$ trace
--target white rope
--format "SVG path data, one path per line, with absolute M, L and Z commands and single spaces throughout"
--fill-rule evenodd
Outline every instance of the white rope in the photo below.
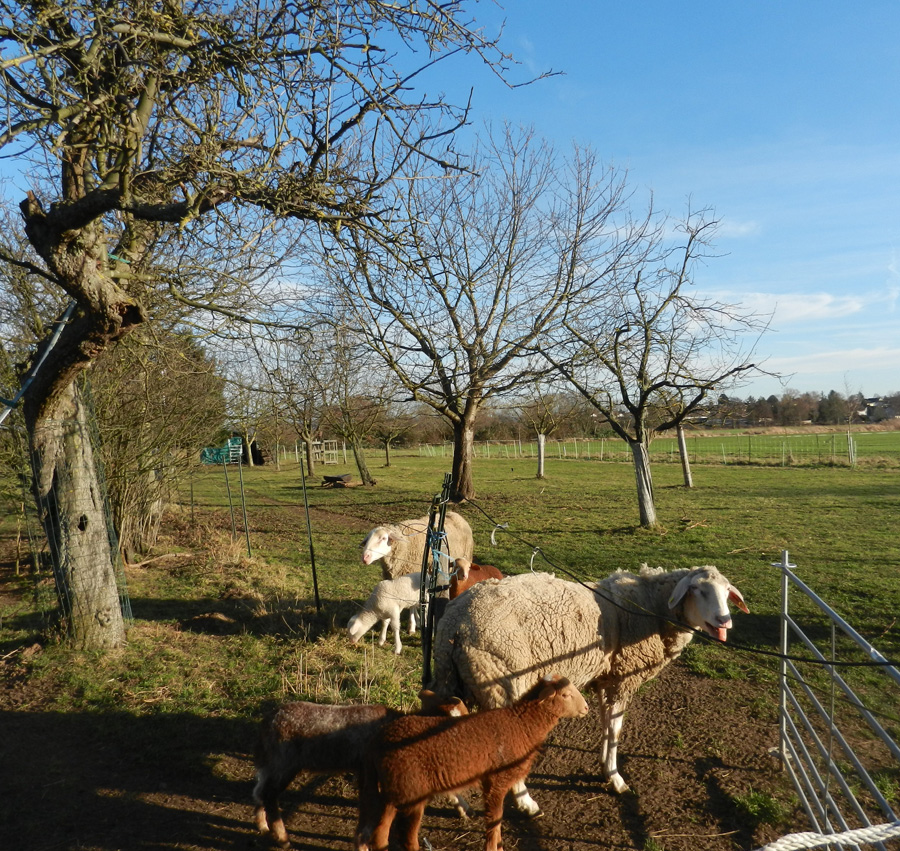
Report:
M 800 851 L 828 845 L 848 846 L 860 843 L 868 843 L 881 842 L 900 835 L 900 819 L 898 821 L 851 830 L 843 833 L 827 835 L 813 832 L 796 833 L 785 836 L 755 851 Z

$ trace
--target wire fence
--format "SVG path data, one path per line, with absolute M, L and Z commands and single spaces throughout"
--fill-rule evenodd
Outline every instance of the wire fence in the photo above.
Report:
M 887 466 L 900 466 L 900 430 L 879 432 L 840 432 L 781 435 L 686 435 L 686 447 L 690 462 L 700 464 L 737 464 L 769 466 L 855 466 L 859 464 L 883 464 Z M 568 438 L 546 441 L 545 457 L 549 460 L 625 462 L 633 463 L 630 447 L 619 438 Z M 475 458 L 515 459 L 538 458 L 538 440 L 511 440 L 507 441 L 477 441 L 474 446 Z M 677 437 L 657 437 L 650 445 L 650 459 L 652 463 L 680 463 Z M 452 458 L 453 443 L 446 442 L 439 444 L 419 444 L 419 456 Z

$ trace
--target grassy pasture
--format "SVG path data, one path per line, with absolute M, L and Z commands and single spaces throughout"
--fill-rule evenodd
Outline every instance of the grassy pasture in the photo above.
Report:
M 360 648 L 348 645 L 343 626 L 381 575 L 358 561 L 361 539 L 375 524 L 425 515 L 442 482 L 449 459 L 397 453 L 388 468 L 376 452 L 369 460 L 379 484 L 373 488 L 326 489 L 316 480 L 306 483 L 322 611 L 315 608 L 301 479 L 296 463 L 242 470 L 251 555 L 247 553 L 238 469 L 228 468 L 236 531 L 234 539 L 223 468 L 203 467 L 174 496 L 157 551 L 126 571 L 134 618 L 125 650 L 104 656 L 77 654 L 46 640 L 46 614 L 32 604 L 30 577 L 8 575 L 0 594 L 0 658 L 5 659 L 18 716 L 94 717 L 133 754 L 152 753 L 185 775 L 249 782 L 246 755 L 219 754 L 222 740 L 251 741 L 260 704 L 273 700 L 376 701 L 412 708 L 421 682 L 420 637 L 404 637 L 404 653 L 399 657 L 375 645 L 372 632 Z M 760 695 L 743 710 L 773 726 L 777 704 L 777 660 L 754 652 L 778 649 L 779 571 L 773 565 L 787 548 L 801 578 L 890 658 L 900 658 L 896 603 L 900 578 L 900 469 L 883 467 L 696 465 L 693 490 L 683 488 L 679 464 L 659 464 L 653 469 L 661 528 L 651 532 L 638 527 L 633 471 L 629 464 L 549 459 L 544 480 L 536 479 L 533 458 L 478 458 L 475 473 L 478 498 L 459 507 L 475 530 L 476 558 L 511 574 L 537 568 L 584 580 L 600 577 L 618 568 L 635 569 L 643 562 L 668 568 L 714 563 L 742 590 L 752 614 L 737 613 L 727 648 L 695 640 L 679 663 L 703 677 L 756 683 Z M 897 736 L 896 694 L 882 693 L 877 698 L 886 726 Z M 3 560 L 9 566 L 16 518 L 8 513 L 0 525 Z M 855 688 L 884 689 L 871 669 L 846 672 Z M 761 792 L 763 805 L 791 804 L 774 784 Z M 819 631 L 815 610 L 798 605 L 794 615 Z M 42 636 L 44 649 L 26 661 L 20 651 Z M 900 784 L 895 768 L 887 770 L 885 783 Z M 351 472 L 344 466 L 321 468 L 318 473 Z M 64 782 L 77 802 L 74 778 Z M 196 765 L 197 755 L 206 753 L 210 764 Z
M 786 430 L 768 430 L 762 433 L 721 429 L 716 431 L 688 432 L 686 436 L 687 451 L 692 464 L 747 464 L 777 466 L 867 466 L 900 467 L 900 429 L 886 430 L 864 430 L 857 428 L 852 431 L 834 429 L 829 432 L 812 432 L 805 429 Z M 558 460 L 582 460 L 631 462 L 631 452 L 624 442 L 617 438 L 570 438 L 547 441 L 547 455 Z M 498 442 L 480 442 L 475 445 L 476 456 L 485 459 L 536 458 L 538 446 L 534 440 Z M 656 464 L 680 463 L 676 437 L 659 436 L 650 445 L 651 458 Z M 421 446 L 419 455 L 449 458 L 452 452 L 451 444 Z
M 359 545 L 366 532 L 379 523 L 425 515 L 447 467 L 446 459 L 397 453 L 390 467 L 377 467 L 380 456 L 370 458 L 379 483 L 375 488 L 325 489 L 316 480 L 306 483 L 322 611 L 315 610 L 301 481 L 296 463 L 242 470 L 252 556 L 248 558 L 237 468 L 228 469 L 237 535 L 232 541 L 228 496 L 222 467 L 203 467 L 179 491 L 158 549 L 145 564 L 126 569 L 135 622 L 126 654 L 128 690 L 104 689 L 105 699 L 129 701 L 128 694 L 156 694 L 161 705 L 195 710 L 220 692 L 229 711 L 244 712 L 260 697 L 305 696 L 323 690 L 350 698 L 373 690 L 407 705 L 414 700 L 421 662 L 411 651 L 399 659 L 369 658 L 344 646 L 342 626 L 379 578 L 377 570 L 359 563 Z M 889 657 L 900 657 L 900 627 L 895 618 L 900 573 L 900 471 L 894 468 L 695 466 L 695 488 L 683 488 L 679 465 L 657 464 L 654 471 L 660 530 L 638 528 L 633 472 L 629 464 L 548 460 L 545 479 L 537 480 L 532 459 L 480 458 L 476 463 L 477 499 L 459 508 L 474 527 L 477 559 L 512 574 L 535 568 L 589 581 L 619 568 L 635 569 L 643 562 L 668 568 L 714 563 L 745 593 L 752 615 L 737 614 L 734 643 L 774 651 L 778 641 L 779 572 L 773 565 L 787 549 L 800 577 Z M 179 667 L 144 665 L 148 647 L 165 638 L 158 627 L 225 612 L 245 625 L 224 643 L 234 645 L 234 659 L 215 642 L 206 662 L 203 647 L 187 647 L 193 674 L 218 686 L 197 695 L 189 683 L 159 683 Z M 691 654 L 769 680 L 776 663 L 747 651 L 695 644 Z M 24 611 L 21 603 L 0 614 L 0 652 L 8 651 L 41 628 L 39 613 Z M 79 677 L 79 688 L 62 690 L 68 694 L 90 694 L 90 678 L 110 673 L 68 664 L 62 649 L 43 658 L 55 675 Z M 160 653 L 177 655 L 187 648 L 166 646 Z M 345 472 L 345 467 L 327 467 L 319 472 Z M 199 633 L 185 643 L 204 643 Z M 123 664 L 112 658 L 99 668 Z

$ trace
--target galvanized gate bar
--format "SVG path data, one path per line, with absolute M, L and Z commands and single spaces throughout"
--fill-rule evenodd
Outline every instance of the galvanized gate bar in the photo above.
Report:
M 819 837 L 818 846 L 859 848 L 858 842 L 884 851 L 886 834 L 869 820 L 876 806 L 893 823 L 898 823 L 898 816 L 873 779 L 869 769 L 838 726 L 837 716 L 816 696 L 816 687 L 809 682 L 794 659 L 789 658 L 791 639 L 796 639 L 809 653 L 810 664 L 819 664 L 827 676 L 833 695 L 840 692 L 842 707 L 855 711 L 886 750 L 885 756 L 900 761 L 900 747 L 844 677 L 836 673 L 835 632 L 840 629 L 871 661 L 881 664 L 877 671 L 887 676 L 891 683 L 900 685 L 900 672 L 872 645 L 796 576 L 788 559 L 788 552 L 783 550 L 781 562 L 774 565 L 782 570 L 781 595 L 780 731 L 781 757 L 803 807 L 816 829 L 836 836 L 834 844 Z M 827 657 L 806 633 L 797 616 L 788 612 L 791 588 L 802 594 L 825 615 L 831 628 L 831 658 Z M 863 786 L 870 797 L 869 812 L 858 797 L 858 791 Z M 832 825 L 836 823 L 847 836 L 839 842 Z M 839 762 L 835 758 L 835 749 L 844 757 Z

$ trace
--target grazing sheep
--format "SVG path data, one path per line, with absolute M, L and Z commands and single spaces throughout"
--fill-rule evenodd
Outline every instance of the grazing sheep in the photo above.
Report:
M 484 795 L 486 824 L 486 851 L 501 849 L 501 825 L 504 796 L 513 784 L 525 779 L 544 741 L 561 718 L 582 716 L 589 710 L 580 692 L 563 677 L 552 676 L 544 678 L 513 705 L 461 717 L 447 718 L 406 717 L 386 724 L 376 735 L 363 770 L 360 794 L 360 815 L 356 847 L 368 851 L 387 851 L 390 827 L 398 810 L 406 816 L 405 851 L 419 851 L 418 834 L 426 804 L 433 795 L 453 793 L 480 782 Z
M 454 599 L 475 584 L 489 578 L 500 579 L 504 578 L 502 573 L 492 565 L 481 565 L 464 558 L 456 558 L 452 566 L 449 590 L 449 598 Z
M 364 755 L 374 736 L 385 723 L 404 716 L 402 712 L 382 705 L 330 705 L 307 702 L 290 702 L 281 705 L 262 722 L 255 753 L 257 780 L 253 795 L 256 804 L 254 813 L 256 825 L 261 832 L 270 833 L 281 846 L 288 847 L 289 841 L 277 799 L 301 771 L 328 775 L 346 772 L 359 773 Z M 424 689 L 420 692 L 421 714 L 454 716 L 468 714 L 465 705 L 457 698 L 440 701 L 432 691 Z M 461 814 L 464 803 L 456 802 Z
M 351 617 L 347 626 L 350 640 L 354 644 L 378 622 L 383 625 L 378 646 L 383 646 L 386 641 L 388 626 L 392 626 L 394 635 L 394 652 L 399 655 L 402 650 L 400 634 L 400 618 L 402 611 L 409 610 L 409 632 L 414 635 L 416 627 L 415 608 L 420 602 L 421 571 L 378 582 L 359 612 Z
M 429 521 L 429 516 L 405 521 L 398 524 L 375 527 L 362 542 L 362 563 L 368 565 L 381 560 L 383 577 L 387 579 L 406 574 L 421 571 Z M 468 522 L 458 513 L 448 511 L 445 516 L 444 529 L 446 540 L 442 545 L 442 565 L 445 570 L 450 559 L 459 557 L 471 559 L 474 549 L 472 531 Z
M 617 770 L 617 743 L 626 707 L 637 690 L 679 655 L 697 631 L 701 630 L 723 642 L 732 623 L 728 601 L 747 611 L 741 593 L 712 565 L 668 572 L 643 566 L 639 574 L 620 571 L 599 582 L 584 585 L 560 579 L 545 573 L 531 573 L 480 583 L 449 604 L 436 630 L 434 646 L 434 680 L 428 685 L 439 694 L 455 694 L 484 709 L 510 704 L 526 690 L 534 676 L 553 670 L 569 678 L 576 687 L 594 686 L 602 713 L 604 773 L 618 793 L 629 789 Z M 531 815 L 540 810 L 521 783 L 514 790 L 517 806 Z

